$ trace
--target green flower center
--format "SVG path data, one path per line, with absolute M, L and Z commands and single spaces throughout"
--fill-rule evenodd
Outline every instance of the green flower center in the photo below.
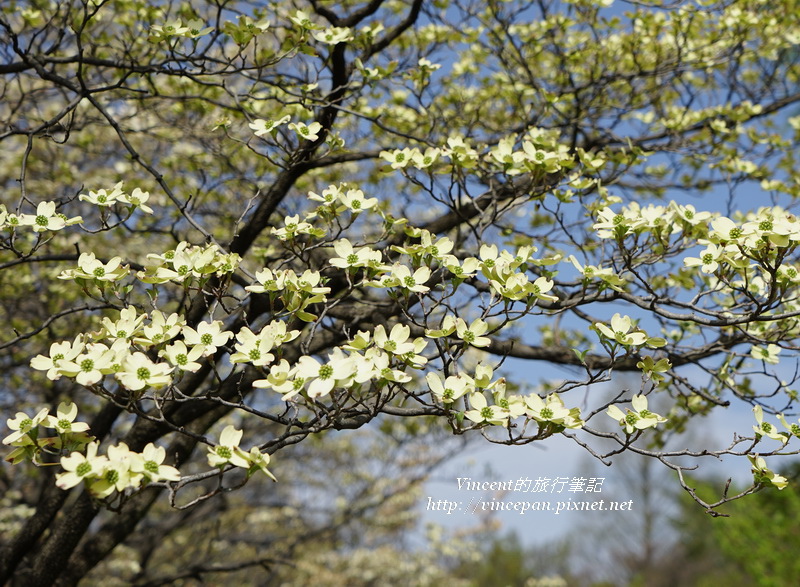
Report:
M 702 258 L 702 262 L 704 265 L 708 265 L 712 263 L 714 260 L 714 256 L 710 253 L 705 253 Z
M 415 286 L 417 284 L 412 276 L 406 276 L 403 281 L 406 287 L 410 288 Z
M 292 386 L 294 391 L 300 390 L 304 385 L 305 383 L 305 378 L 298 378 L 293 381 Z
M 686 216 L 684 217 L 690 220 L 694 217 L 694 212 L 693 212 L 690 210 L 686 210 L 684 215 Z
M 318 377 L 323 380 L 329 379 L 333 374 L 334 370 L 332 366 L 328 365 L 322 365 L 319 370 Z
M 159 470 L 159 464 L 153 461 L 145 461 L 144 466 L 145 471 L 146 471 L 153 474 L 157 474 Z
M 771 424 L 767 422 L 762 422 L 761 427 L 762 431 L 768 434 L 772 431 L 772 427 L 773 428 Z
M 185 366 L 188 362 L 188 358 L 186 354 L 181 353 L 177 355 L 175 359 L 177 364 L 183 366 Z
M 471 331 L 467 330 L 468 331 L 465 331 L 462 338 L 465 342 L 470 343 L 474 342 L 476 337 L 475 338 L 475 334 Z
M 481 419 L 482 418 L 485 420 L 491 419 L 493 416 L 493 410 L 488 406 L 484 407 L 480 410 Z
M 353 265 L 357 263 L 358 262 L 358 258 L 357 254 L 353 253 L 352 253 L 347 256 L 346 261 L 349 265 Z
M 203 345 L 211 345 L 213 341 L 213 336 L 210 334 L 206 333 L 206 334 L 201 335 L 200 340 Z
M 361 201 L 359 200 L 353 200 L 351 203 L 351 208 L 356 210 L 361 209 Z
M 257 349 L 253 349 L 249 351 L 248 355 L 250 359 L 250 360 L 255 361 L 260 359 L 261 357 L 261 352 Z
M 136 374 L 137 378 L 145 381 L 150 378 L 151 375 L 150 370 L 145 367 L 141 367 L 137 369 Z
M 550 408 L 546 407 L 540 410 L 540 417 L 545 420 L 549 420 L 550 419 L 554 416 L 554 412 Z
M 114 485 L 119 481 L 119 475 L 118 471 L 112 469 L 107 471 L 105 475 L 105 479 L 109 484 Z
M 57 428 L 61 430 L 68 431 L 72 430 L 71 429 L 71 421 L 63 418 L 57 421 Z
M 764 220 L 759 223 L 759 230 L 764 231 L 772 231 L 773 229 L 773 224 L 771 220 Z
M 641 418 L 650 418 L 654 415 L 653 414 L 652 412 L 646 409 L 644 409 L 639 411 L 639 414 Z
M 53 362 L 55 363 L 55 362 L 63 359 L 64 357 L 65 356 L 61 353 L 57 353 L 52 359 Z
M 796 436 L 800 436 L 800 425 L 796 424 L 792 424 L 790 428 L 792 434 Z
M 87 372 L 93 370 L 94 366 L 94 361 L 90 359 L 84 359 L 83 361 L 82 359 L 80 366 L 82 371 Z
M 35 223 L 39 226 L 47 226 L 49 221 L 49 217 L 42 215 L 37 215 L 35 219 Z
M 103 277 L 105 274 L 105 270 L 103 267 L 99 267 L 94 269 L 93 273 L 95 277 Z
M 741 237 L 742 235 L 742 231 L 741 229 L 737 227 L 730 230 L 729 235 L 730 239 L 737 239 Z
M 454 390 L 449 388 L 445 388 L 442 394 L 442 397 L 446 399 L 452 399 L 454 395 Z
M 627 424 L 631 425 L 635 425 L 639 418 L 636 414 L 630 413 L 629 413 L 625 416 L 625 420 Z
M 625 220 L 624 216 L 620 214 L 616 214 L 618 215 L 615 215 L 612 221 L 613 225 L 615 226 L 619 226 L 623 224 Z
M 19 430 L 25 432 L 29 431 L 33 424 L 33 422 L 30 418 L 26 418 L 21 421 L 19 426 Z
M 98 204 L 99 203 L 105 203 L 107 200 L 107 196 L 103 194 L 99 194 L 97 197 Z
M 384 349 L 391 352 L 391 351 L 395 351 L 397 349 L 397 345 L 395 341 L 391 340 L 387 340 L 385 344 L 384 345 Z
M 78 476 L 82 477 L 88 474 L 93 469 L 90 463 L 86 461 L 82 462 L 76 467 L 75 472 Z
M 217 455 L 224 459 L 228 460 L 232 456 L 232 452 L 231 449 L 225 446 L 217 446 L 216 451 Z

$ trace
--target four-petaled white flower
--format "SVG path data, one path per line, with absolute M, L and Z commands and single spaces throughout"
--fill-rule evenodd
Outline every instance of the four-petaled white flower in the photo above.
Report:
M 788 484 L 788 480 L 784 477 L 775 473 L 768 468 L 766 464 L 765 459 L 757 454 L 748 456 L 752 466 L 751 470 L 754 476 L 754 480 L 756 484 L 770 484 L 781 490 L 785 488 Z
M 270 133 L 290 120 L 290 116 L 286 115 L 285 116 L 277 120 L 256 119 L 248 125 L 253 131 L 256 136 L 261 136 L 265 134 Z
M 149 214 L 153 214 L 153 209 L 144 203 L 149 200 L 150 195 L 149 192 L 144 191 L 137 187 L 129 194 L 123 192 L 119 197 L 119 201 L 127 204 L 142 211 L 143 212 Z
M 466 322 L 461 318 L 457 318 L 455 323 L 456 335 L 467 344 L 476 347 L 485 347 L 491 344 L 491 339 L 482 335 L 486 333 L 489 327 L 487 323 L 481 319 L 475 319 L 467 326 Z
M 107 456 L 102 471 L 95 480 L 91 482 L 89 488 L 92 495 L 101 499 L 110 496 L 114 491 L 121 492 L 129 487 L 136 488 L 141 484 L 142 476 L 132 470 L 132 466 L 142 456 L 137 453 L 132 452 L 124 442 L 108 447 Z
M 183 335 L 185 343 L 194 347 L 201 347 L 203 356 L 208 356 L 213 354 L 217 351 L 218 347 L 224 346 L 233 335 L 231 331 L 222 331 L 223 325 L 222 321 L 214 321 L 210 323 L 206 322 L 198 323 L 196 329 L 188 326 L 184 326 L 181 331 Z
M 305 140 L 314 141 L 319 138 L 319 133 L 322 129 L 322 125 L 318 122 L 314 121 L 309 126 L 301 122 L 288 124 L 288 128 L 295 131 L 300 138 Z
M 195 362 L 204 354 L 204 345 L 195 346 L 189 349 L 184 341 L 179 340 L 169 345 L 159 352 L 159 356 L 165 357 L 169 362 L 179 370 L 195 372 L 201 367 L 201 363 Z
M 627 408 L 627 413 L 623 413 L 616 405 L 610 405 L 606 412 L 608 416 L 618 421 L 622 427 L 624 427 L 627 434 L 631 434 L 636 430 L 641 430 L 655 426 L 660 423 L 667 422 L 665 418 L 648 410 L 648 401 L 645 395 L 640 394 L 634 396 L 632 399 L 633 410 Z
M 610 327 L 602 323 L 595 323 L 594 327 L 605 337 L 627 346 L 636 346 L 644 344 L 647 340 L 646 333 L 637 330 L 630 333 L 632 326 L 632 321 L 630 317 L 615 313 L 610 322 Z
M 345 383 L 355 372 L 353 361 L 342 354 L 330 356 L 330 361 L 326 363 L 321 363 L 312 357 L 304 356 L 300 358 L 296 367 L 296 375 L 306 380 L 308 396 L 313 399 L 328 395 L 337 385 Z
M 445 404 L 452 403 L 467 393 L 473 393 L 475 389 L 474 381 L 466 375 L 449 375 L 444 381 L 440 374 L 431 372 L 426 375 L 426 380 L 431 391 L 436 397 L 440 401 Z
M 313 31 L 312 36 L 318 41 L 326 44 L 330 44 L 334 45 L 339 43 L 348 41 L 353 39 L 353 34 L 351 29 L 347 27 L 330 27 L 325 29 Z
M 89 424 L 82 422 L 74 422 L 78 412 L 77 405 L 73 403 L 63 402 L 58 406 L 56 416 L 48 415 L 44 422 L 46 427 L 55 429 L 59 434 L 77 433 L 84 432 L 89 430 Z
M 333 247 L 338 257 L 334 257 L 329 260 L 332 266 L 344 269 L 380 265 L 382 258 L 380 251 L 373 250 L 367 247 L 354 248 L 348 239 L 340 239 L 334 243 Z
M 401 169 L 413 162 L 413 155 L 416 152 L 409 148 L 405 148 L 403 149 L 399 149 L 392 151 L 381 151 L 379 155 L 383 159 L 390 163 L 393 169 Z
M 133 391 L 138 391 L 148 387 L 158 388 L 166 386 L 171 382 L 173 367 L 165 363 L 154 363 L 144 353 L 136 352 L 125 357 L 120 371 L 115 374 L 118 381 L 127 389 Z
M 395 264 L 391 270 L 391 281 L 399 286 L 412 292 L 423 293 L 429 291 L 429 287 L 424 285 L 430 278 L 431 274 L 431 270 L 425 266 L 419 268 L 412 273 L 410 269 L 406 266 L 401 264 Z
M 96 442 L 91 442 L 86 447 L 86 455 L 76 451 L 67 456 L 61 458 L 60 463 L 65 472 L 59 473 L 56 477 L 56 485 L 60 488 L 65 490 L 73 487 L 85 480 L 94 478 L 103 472 L 106 463 L 108 459 L 104 456 L 98 456 L 97 452 L 100 444 Z
M 755 345 L 751 347 L 750 356 L 755 359 L 764 361 L 765 363 L 774 364 L 778 364 L 780 360 L 778 356 L 782 350 L 782 348 L 775 344 L 769 344 L 765 347 Z
M 683 264 L 689 267 L 700 266 L 703 273 L 712 274 L 719 268 L 719 262 L 723 260 L 724 255 L 726 251 L 725 247 L 713 244 L 710 244 L 701 252 L 699 257 L 686 257 Z
M 72 361 L 64 361 L 59 364 L 59 372 L 69 377 L 74 377 L 79 384 L 87 387 L 98 383 L 104 375 L 112 373 L 117 359 L 117 354 L 115 350 L 101 343 L 91 343 L 85 346 L 85 351 L 79 355 Z
M 90 190 L 88 195 L 84 194 L 79 194 L 79 200 L 88 202 L 101 207 L 109 207 L 115 204 L 123 194 L 122 188 L 123 183 L 119 181 L 111 190 L 101 189 L 94 191 Z
M 109 259 L 106 264 L 97 259 L 94 253 L 89 252 L 80 254 L 78 261 L 78 268 L 66 270 L 59 275 L 59 279 L 92 279 L 103 282 L 111 282 L 119 280 L 128 275 L 129 270 L 128 266 L 122 265 L 122 258 L 118 256 Z
M 64 228 L 67 224 L 66 220 L 60 215 L 56 213 L 56 202 L 40 202 L 37 207 L 36 214 L 32 215 L 25 214 L 20 217 L 20 224 L 32 227 L 35 232 L 54 231 Z
M 470 407 L 473 408 L 465 412 L 465 417 L 474 422 L 479 424 L 484 423 L 488 423 L 493 425 L 508 426 L 508 414 L 500 407 L 496 405 L 489 406 L 485 396 L 481 393 L 473 393 L 468 396 Z
M 150 30 L 152 35 L 164 38 L 175 36 L 183 36 L 191 30 L 188 26 L 184 26 L 180 19 L 176 19 L 174 20 L 165 22 L 163 25 L 152 25 Z
M 166 450 L 162 447 L 156 447 L 153 443 L 149 443 L 144 449 L 141 454 L 141 458 L 135 460 L 131 468 L 133 472 L 142 475 L 146 481 L 152 482 L 167 481 L 178 481 L 181 477 L 180 472 L 174 467 L 162 464 L 166 457 Z
M 529 395 L 525 397 L 526 414 L 531 418 L 541 423 L 549 423 L 562 424 L 570 418 L 570 410 L 565 407 L 563 402 L 557 394 L 552 393 L 544 401 L 539 395 Z
M 784 444 L 788 442 L 789 436 L 784 433 L 778 432 L 776 426 L 763 420 L 763 408 L 759 404 L 753 407 L 754 416 L 758 424 L 752 427 L 758 437 L 766 436 L 774 440 L 778 440 Z
M 378 199 L 374 197 L 370 198 L 366 198 L 362 190 L 356 189 L 350 189 L 339 196 L 340 202 L 352 212 L 356 213 L 373 208 L 378 204 Z
M 70 362 L 78 356 L 84 349 L 84 345 L 79 335 L 72 344 L 68 341 L 58 342 L 51 344 L 49 351 L 49 357 L 42 355 L 38 355 L 32 359 L 30 363 L 31 367 L 37 370 L 47 370 L 47 379 L 56 380 L 62 376 L 60 369 L 61 362 Z
M 410 327 L 399 323 L 393 326 L 391 331 L 388 336 L 383 325 L 378 325 L 375 330 L 373 336 L 373 340 L 376 346 L 393 355 L 402 355 L 414 351 L 414 343 L 408 340 L 410 336 Z
M 29 433 L 35 436 L 39 425 L 48 416 L 48 408 L 43 408 L 32 418 L 22 412 L 17 412 L 15 419 L 7 419 L 7 427 L 14 432 L 3 439 L 2 444 L 13 445 L 24 437 L 28 436 Z
M 250 464 L 243 450 L 238 447 L 244 432 L 229 424 L 222 432 L 220 436 L 219 444 L 210 448 L 207 456 L 209 464 L 213 467 L 222 467 L 227 464 L 231 464 L 240 467 L 249 468 Z

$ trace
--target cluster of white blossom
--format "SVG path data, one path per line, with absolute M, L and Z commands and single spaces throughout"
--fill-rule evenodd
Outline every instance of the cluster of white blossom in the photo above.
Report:
M 43 408 L 32 417 L 19 411 L 13 419 L 7 419 L 7 425 L 12 432 L 1 443 L 15 448 L 5 459 L 13 464 L 28 460 L 43 466 L 42 454 L 60 456 L 59 464 L 64 471 L 56 475 L 56 486 L 66 490 L 83 483 L 94 497 L 103 499 L 153 483 L 180 480 L 180 472 L 174 467 L 163 464 L 166 457 L 166 450 L 151 443 L 147 444 L 141 453 L 132 450 L 123 442 L 108 447 L 105 454 L 99 454 L 100 444 L 89 433 L 89 424 L 75 421 L 78 411 L 76 404 L 64 402 L 59 405 L 55 415 L 50 415 L 47 408 Z M 238 446 L 243 433 L 228 425 L 221 434 L 219 443 L 208 447 L 208 464 L 223 469 L 229 465 L 246 469 L 248 477 L 259 471 L 276 480 L 267 468 L 271 457 L 254 446 L 247 452 Z M 42 430 L 55 430 L 56 436 L 48 437 L 42 436 Z
M 36 210 L 34 214 L 9 212 L 5 204 L 0 204 L 0 230 L 9 230 L 29 227 L 36 233 L 55 232 L 76 224 L 81 224 L 83 220 L 82 216 L 69 217 L 58 211 L 59 205 L 56 201 L 42 201 L 37 204 Z M 107 208 L 120 204 L 127 207 L 129 215 L 136 209 L 151 215 L 154 211 L 146 203 L 150 196 L 149 192 L 143 191 L 138 187 L 129 193 L 123 190 L 123 182 L 119 182 L 111 189 L 100 189 L 79 195 L 78 199 L 95 205 L 102 208 Z
M 134 306 L 118 311 L 116 319 L 103 318 L 102 329 L 96 332 L 80 335 L 73 340 L 53 343 L 50 347 L 49 356 L 39 355 L 31 359 L 31 365 L 35 370 L 47 371 L 47 377 L 52 380 L 68 377 L 87 387 L 102 385 L 106 376 L 113 376 L 121 386 L 135 393 L 148 388 L 159 389 L 171 384 L 174 376 L 183 371 L 197 371 L 201 366 L 196 361 L 201 357 L 211 355 L 232 336 L 232 332 L 222 331 L 222 322 L 201 323 L 195 328 L 188 327 L 183 317 L 175 313 L 167 315 L 155 309 L 150 315 L 138 312 Z M 155 362 L 148 356 L 147 351 L 154 351 L 166 361 Z
M 58 231 L 68 226 L 82 222 L 82 217 L 75 217 L 69 218 L 65 215 L 57 212 L 57 206 L 56 202 L 48 201 L 38 203 L 35 214 L 17 214 L 8 212 L 7 208 L 4 204 L 0 204 L 0 230 L 8 230 L 12 229 L 30 227 L 34 232 L 39 233 L 47 231 Z

